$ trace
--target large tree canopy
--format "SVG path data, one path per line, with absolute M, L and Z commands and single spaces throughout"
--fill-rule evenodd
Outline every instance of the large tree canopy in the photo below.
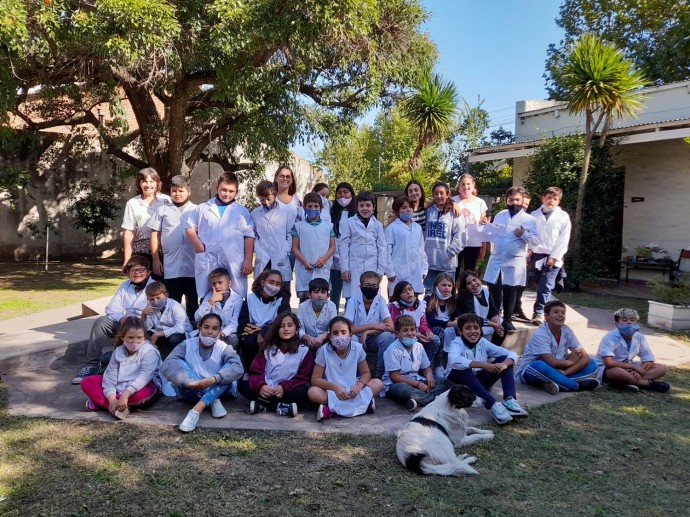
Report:
M 603 39 L 621 49 L 643 75 L 656 84 L 685 80 L 690 78 L 690 11 L 690 2 L 686 0 L 677 1 L 661 0 L 564 0 L 556 23 L 565 30 L 564 40 L 558 45 L 550 45 L 549 49 L 545 76 L 551 97 L 561 99 L 562 90 L 553 75 L 563 64 L 568 48 L 586 32 L 597 33 Z
M 59 126 L 91 125 L 98 130 L 110 153 L 134 166 L 153 165 L 164 178 L 189 170 L 204 157 L 219 162 L 228 170 L 244 168 L 235 152 L 240 146 L 249 161 L 286 158 L 289 145 L 297 139 L 328 132 L 340 122 L 351 120 L 382 99 L 394 97 L 432 63 L 436 50 L 419 28 L 427 14 L 415 0 L 100 0 L 3 0 L 0 4 L 0 115 L 7 124 L 7 112 L 19 117 L 31 133 Z M 124 99 L 131 104 L 139 128 L 130 132 L 122 116 L 103 126 L 92 108 L 108 102 L 111 114 L 121 114 Z M 208 142 L 220 138 L 221 145 L 210 156 Z

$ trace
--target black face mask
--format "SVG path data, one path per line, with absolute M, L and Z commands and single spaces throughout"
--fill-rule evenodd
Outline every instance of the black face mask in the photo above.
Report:
M 187 201 L 180 203 L 176 203 L 178 202 L 173 201 L 174 206 L 180 208 L 186 205 L 189 201 L 188 199 Z
M 234 202 L 235 201 L 234 199 L 228 202 L 223 202 L 217 195 L 215 199 L 215 204 L 218 206 L 227 206 Z
M 460 335 L 461 339 L 466 346 L 471 349 L 474 349 L 478 343 L 481 339 L 481 335 L 479 340 L 476 341 L 478 342 L 472 343 L 465 338 L 461 333 Z
M 145 288 L 147 284 L 149 278 L 148 277 L 141 282 L 136 283 L 130 280 L 131 283 L 135 290 L 136 291 L 138 292 Z
M 507 208 L 511 216 L 513 216 L 519 212 L 522 208 L 521 206 L 515 205 L 507 205 Z
M 362 287 L 361 290 L 364 297 L 368 300 L 373 300 L 377 295 L 379 291 L 379 287 Z

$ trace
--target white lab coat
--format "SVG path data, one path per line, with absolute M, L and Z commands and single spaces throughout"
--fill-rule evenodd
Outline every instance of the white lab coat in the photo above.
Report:
M 255 243 L 254 250 L 255 254 L 254 277 L 258 277 L 270 261 L 272 269 L 279 271 L 284 282 L 290 282 L 292 278 L 292 269 L 290 264 L 289 255 L 292 245 L 292 239 L 290 232 L 295 222 L 295 212 L 290 205 L 277 203 L 273 209 L 267 210 L 262 206 L 257 207 L 250 213 L 255 227 Z
M 299 240 L 299 249 L 301 253 L 311 264 L 315 263 L 328 252 L 333 227 L 330 222 L 321 221 L 316 225 L 312 224 L 307 221 L 300 221 L 295 224 L 295 231 Z M 301 262 L 295 261 L 296 289 L 297 292 L 307 292 L 309 283 L 312 279 L 319 278 L 329 281 L 330 277 L 330 271 L 333 261 L 331 256 L 321 268 L 313 268 L 308 271 Z
M 233 290 L 245 298 L 247 291 L 247 277 L 243 275 L 241 271 L 244 260 L 244 239 L 255 237 L 253 222 L 250 214 L 245 207 L 235 201 L 226 207 L 222 217 L 216 204 L 215 197 L 197 206 L 187 219 L 187 227 L 194 229 L 205 246 L 205 251 L 195 255 L 195 277 L 197 292 L 200 298 L 211 289 L 207 276 L 213 269 L 221 267 L 226 268 L 229 272 Z
M 504 210 L 495 216 L 493 223 L 497 225 L 504 225 L 495 242 L 494 249 L 489 260 L 483 280 L 489 283 L 497 283 L 500 274 L 503 285 L 524 286 L 526 282 L 527 270 L 526 264 L 527 246 L 536 246 L 539 242 L 536 222 L 533 217 L 522 210 L 511 218 L 508 210 Z M 515 237 L 514 232 L 521 227 L 525 230 L 521 237 Z
M 530 214 L 535 220 L 537 225 L 538 237 L 540 241 L 536 246 L 529 246 L 533 253 L 548 254 L 551 258 L 555 259 L 555 267 L 563 267 L 563 259 L 568 250 L 568 246 L 571 232 L 571 222 L 568 213 L 563 210 L 559 207 L 555 208 L 547 219 L 540 207 L 538 210 L 534 211 Z
M 427 256 L 424 247 L 424 232 L 419 224 L 412 222 L 409 226 L 397 218 L 384 231 L 389 252 L 390 266 L 395 275 L 395 282 L 389 282 L 389 293 L 392 293 L 396 283 L 403 281 L 410 282 L 415 292 L 420 293 L 424 292 L 423 278 L 428 272 Z
M 380 275 L 395 276 L 388 265 L 388 249 L 383 226 L 373 215 L 366 228 L 358 216 L 339 221 L 341 233 L 339 258 L 342 272 L 350 271 L 352 281 L 343 283 L 343 297 L 348 298 L 361 292 L 360 287 L 360 275 L 366 271 L 375 271 Z

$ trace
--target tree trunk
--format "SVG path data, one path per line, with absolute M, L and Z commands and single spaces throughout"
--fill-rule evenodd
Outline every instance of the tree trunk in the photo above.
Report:
M 420 140 L 411 158 L 408 163 L 408 168 L 413 171 L 421 167 L 422 163 L 421 154 L 424 148 L 424 144 L 421 139 Z
M 573 246 L 573 272 L 579 272 L 581 245 L 581 235 L 582 215 L 584 203 L 585 191 L 589 170 L 592 146 L 593 135 L 588 133 L 585 137 L 584 156 L 583 164 L 579 180 L 575 217 L 573 227 L 573 236 L 572 240 Z
M 93 258 L 95 262 L 97 259 L 97 234 L 93 234 Z

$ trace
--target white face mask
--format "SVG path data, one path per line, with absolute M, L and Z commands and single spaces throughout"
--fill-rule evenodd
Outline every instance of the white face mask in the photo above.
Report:
M 265 284 L 263 288 L 264 292 L 268 297 L 272 297 L 276 295 L 281 291 L 281 287 L 268 284 Z
M 133 353 L 138 351 L 144 345 L 145 341 L 143 341 L 139 343 L 129 343 L 123 342 L 123 344 L 127 350 Z
M 352 200 L 352 198 L 339 198 L 338 197 L 337 202 L 341 207 L 348 207 Z
M 451 294 L 447 295 L 443 295 L 441 291 L 440 291 L 438 287 L 435 288 L 435 293 L 437 297 L 439 300 L 444 301 L 450 298 L 451 296 Z
M 543 205 L 542 205 L 541 210 L 545 213 L 549 213 L 556 209 L 554 208 L 547 207 Z
M 216 343 L 217 339 L 216 337 L 208 336 L 201 336 L 200 334 L 199 339 L 202 345 L 206 347 L 210 347 L 214 345 Z

